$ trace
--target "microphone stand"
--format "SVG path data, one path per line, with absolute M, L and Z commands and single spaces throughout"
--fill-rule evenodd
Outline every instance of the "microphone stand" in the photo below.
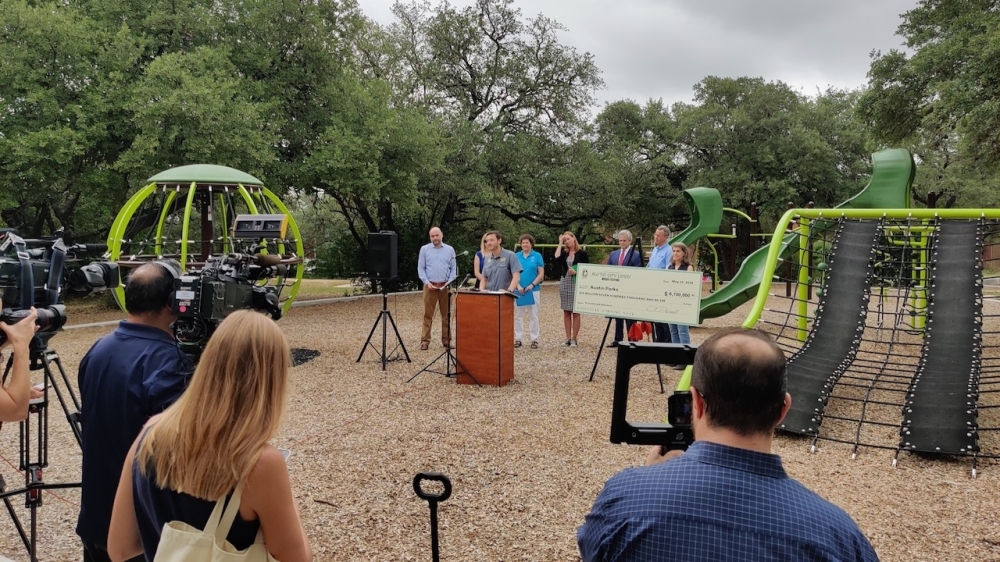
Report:
M 409 383 L 423 373 L 428 372 L 442 375 L 448 378 L 456 378 L 459 372 L 463 373 L 469 376 L 478 386 L 482 386 L 460 362 L 452 351 L 453 347 L 449 346 L 436 358 L 405 382 Z M 446 286 L 449 292 L 448 299 L 448 304 L 446 314 L 446 322 L 450 329 L 452 325 L 451 320 L 452 298 L 458 291 L 452 291 L 453 283 Z M 443 372 L 430 369 L 443 358 L 445 359 L 445 371 Z M 466 275 L 458 285 L 458 289 L 464 286 L 467 281 L 471 276 L 471 273 Z M 456 345 L 458 340 L 456 332 L 454 333 Z M 451 368 L 454 364 L 454 370 Z

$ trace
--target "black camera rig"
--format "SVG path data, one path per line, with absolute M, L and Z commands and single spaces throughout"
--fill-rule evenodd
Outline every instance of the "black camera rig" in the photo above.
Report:
M 211 257 L 200 271 L 182 275 L 174 280 L 175 288 L 172 307 L 177 319 L 174 324 L 175 337 L 185 352 L 193 356 L 198 356 L 222 320 L 234 311 L 241 309 L 252 309 L 266 314 L 277 321 L 283 313 L 278 299 L 283 285 L 260 285 L 256 283 L 277 275 L 284 275 L 287 265 L 280 263 L 282 258 L 258 254 L 228 254 Z M 262 265 L 275 260 L 279 262 L 272 265 Z
M 65 308 L 60 302 L 63 269 L 68 249 L 59 238 L 42 247 L 29 247 L 27 242 L 12 231 L 6 231 L 0 246 L 0 298 L 5 306 L 0 312 L 0 321 L 10 324 L 16 323 L 29 314 L 32 307 L 36 307 L 38 312 L 39 338 L 49 338 L 66 322 Z M 0 332 L 0 345 L 6 340 L 5 334 Z
M 177 317 L 174 326 L 175 337 L 186 354 L 195 358 L 200 355 L 212 334 L 225 317 L 238 309 L 251 309 L 265 314 L 278 321 L 282 314 L 280 296 L 286 280 L 295 273 L 295 268 L 303 261 L 298 257 L 265 253 L 268 246 L 265 239 L 284 235 L 285 215 L 239 215 L 234 222 L 234 252 L 208 258 L 201 269 L 181 274 L 174 281 L 172 308 Z
M 659 364 L 692 365 L 698 348 L 690 345 L 630 342 L 619 344 L 618 351 L 611 421 L 610 442 L 643 445 L 660 445 L 664 451 L 677 449 L 686 450 L 694 440 L 691 422 L 690 370 L 686 370 L 678 383 L 676 391 L 668 398 L 667 423 L 627 422 L 627 405 L 631 372 L 637 364 Z

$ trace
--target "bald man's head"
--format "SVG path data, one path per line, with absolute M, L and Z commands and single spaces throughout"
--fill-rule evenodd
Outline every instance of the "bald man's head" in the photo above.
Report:
M 139 315 L 154 312 L 158 312 L 165 307 L 171 307 L 170 295 L 173 290 L 174 280 L 172 275 L 165 264 L 155 263 L 146 263 L 133 270 L 128 276 L 125 286 L 125 306 L 128 313 Z
M 718 332 L 699 346 L 692 373 L 691 386 L 701 394 L 706 404 L 706 412 L 709 425 L 723 427 L 744 436 L 771 433 L 780 419 L 786 392 L 786 359 L 781 349 L 763 331 L 734 328 Z
M 432 227 L 429 232 L 429 236 L 431 243 L 435 246 L 440 246 L 443 240 L 443 233 L 440 228 L 436 227 Z

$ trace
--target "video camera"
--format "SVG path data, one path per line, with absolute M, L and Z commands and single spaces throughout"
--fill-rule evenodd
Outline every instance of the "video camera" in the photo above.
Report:
M 686 450 L 694 440 L 691 422 L 690 374 L 687 370 L 678 383 L 677 389 L 668 399 L 667 423 L 633 423 L 626 420 L 631 369 L 637 365 L 646 364 L 692 365 L 698 348 L 688 345 L 630 342 L 618 346 L 618 351 L 611 421 L 610 442 L 643 445 L 660 445 L 663 450 Z
M 31 240 L 31 245 L 12 230 L 5 230 L 0 245 L 0 294 L 4 307 L 0 312 L 0 321 L 10 324 L 16 323 L 30 314 L 30 308 L 35 307 L 37 311 L 36 323 L 39 327 L 38 336 L 45 341 L 66 323 L 65 306 L 60 303 L 63 268 L 68 250 L 61 238 L 45 241 Z M 0 331 L 0 345 L 6 341 L 6 334 Z M 45 281 L 36 283 L 36 279 Z
M 225 317 L 238 309 L 253 309 L 277 320 L 283 315 L 279 297 L 284 284 L 268 285 L 267 281 L 276 277 L 286 278 L 290 270 L 289 265 L 299 263 L 299 258 L 284 259 L 280 256 L 262 253 L 264 246 L 261 242 L 250 245 L 246 253 L 230 253 L 209 258 L 200 271 L 182 274 L 175 278 L 172 309 L 177 318 L 174 324 L 175 337 L 184 352 L 193 357 L 200 355 L 212 334 Z M 287 215 L 239 215 L 234 222 L 234 239 L 284 238 Z

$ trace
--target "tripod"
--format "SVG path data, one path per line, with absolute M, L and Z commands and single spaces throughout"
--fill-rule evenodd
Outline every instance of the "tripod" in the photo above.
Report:
M 409 383 L 421 374 L 427 372 L 443 375 L 448 378 L 452 378 L 456 377 L 458 373 L 466 373 L 479 386 L 481 386 L 478 382 L 458 360 L 452 351 L 452 347 L 446 347 L 442 353 L 427 365 L 406 381 Z M 452 300 L 456 293 L 449 284 L 448 288 L 449 292 L 447 309 L 445 312 L 447 326 L 452 327 L 451 318 Z M 443 372 L 431 369 L 441 358 L 445 358 L 445 371 Z M 464 286 L 470 275 L 468 275 L 457 285 L 460 287 Z M 452 371 L 452 365 L 456 367 Z M 457 343 L 457 333 L 455 339 Z
M 397 360 L 399 356 L 389 359 L 386 351 L 387 347 L 387 336 L 388 324 L 391 324 L 397 340 L 397 344 L 392 353 L 401 348 L 405 357 L 407 362 L 412 362 L 405 347 L 391 313 L 387 307 L 387 289 L 384 280 L 380 282 L 380 290 L 382 297 L 382 308 L 356 361 L 360 362 L 367 348 L 371 346 L 379 356 L 381 361 L 383 371 L 386 371 L 386 363 L 390 360 Z M 381 322 L 382 326 L 382 337 L 381 354 L 371 341 L 376 329 Z
M 25 473 L 24 488 L 8 490 L 5 480 L 0 475 L 0 496 L 32 561 L 37 561 L 37 508 L 42 505 L 42 490 L 80 487 L 80 482 L 47 484 L 43 480 L 43 468 L 48 467 L 48 410 L 49 388 L 53 390 L 69 422 L 78 444 L 82 443 L 80 419 L 80 401 L 73 391 L 57 353 L 48 348 L 48 341 L 55 333 L 38 333 L 29 346 L 30 370 L 42 370 L 44 374 L 43 397 L 30 401 L 28 418 L 20 423 L 20 452 L 19 469 Z M 30 536 L 25 530 L 13 507 L 10 498 L 21 494 L 25 495 L 25 507 L 30 510 Z M 50 365 L 55 364 L 60 374 L 65 390 L 76 408 L 72 413 Z M 4 383 L 12 368 L 13 360 L 12 356 L 7 363 L 3 376 Z
M 593 381 L 598 365 L 599 364 L 612 322 L 616 319 L 612 318 L 608 318 L 607 326 L 600 344 L 598 347 L 598 351 L 590 376 L 589 381 Z M 665 393 L 662 373 L 660 364 L 655 364 L 661 390 L 661 394 Z

